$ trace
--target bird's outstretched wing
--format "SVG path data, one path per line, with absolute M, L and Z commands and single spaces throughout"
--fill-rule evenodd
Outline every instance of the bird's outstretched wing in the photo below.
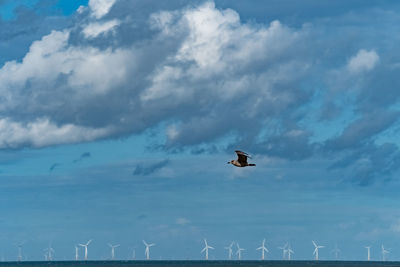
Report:
M 247 153 L 237 150 L 234 152 L 237 154 L 238 158 L 238 162 L 241 163 L 247 163 L 247 158 L 250 157 Z

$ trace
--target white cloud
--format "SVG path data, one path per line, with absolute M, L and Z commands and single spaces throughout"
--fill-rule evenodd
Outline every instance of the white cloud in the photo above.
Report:
M 116 1 L 117 0 L 90 0 L 89 3 L 89 8 L 91 9 L 92 13 L 92 15 L 98 19 L 106 15 L 109 11 Z
M 131 52 L 127 50 L 117 49 L 113 51 L 109 49 L 104 51 L 91 47 L 76 47 L 68 45 L 69 31 L 53 31 L 53 32 L 32 44 L 28 53 L 26 54 L 21 63 L 15 61 L 7 62 L 0 70 L 0 90 L 8 101 L 1 107 L 6 108 L 26 97 L 23 93 L 23 89 L 27 84 L 36 85 L 42 88 L 36 88 L 34 93 L 41 93 L 38 91 L 53 90 L 57 90 L 55 84 L 62 74 L 69 78 L 66 81 L 69 86 L 68 90 L 74 90 L 76 95 L 85 96 L 90 96 L 94 94 L 101 94 L 113 89 L 124 81 L 127 74 L 127 68 L 130 64 L 132 57 Z
M 187 218 L 181 217 L 176 219 L 176 224 L 184 226 L 185 225 L 189 224 L 190 222 Z
M 220 10 L 211 2 L 199 6 L 173 11 L 166 11 L 153 14 L 150 19 L 151 36 L 133 43 L 119 44 L 120 30 L 133 29 L 132 20 L 121 17 L 97 23 L 82 17 L 85 26 L 81 34 L 77 34 L 78 27 L 53 32 L 34 42 L 21 61 L 10 61 L 0 68 L 0 111 L 8 117 L 7 122 L 26 134 L 26 145 L 38 146 L 60 143 L 84 141 L 88 139 L 84 134 L 76 134 L 74 139 L 60 133 L 60 141 L 42 142 L 39 134 L 34 134 L 27 125 L 37 125 L 42 118 L 48 118 L 48 124 L 65 130 L 72 126 L 74 132 L 101 130 L 101 134 L 93 134 L 100 138 L 139 133 L 168 121 L 169 126 L 165 132 L 167 145 L 204 144 L 208 141 L 244 127 L 257 131 L 264 120 L 276 112 L 296 103 L 299 90 L 292 86 L 307 70 L 301 59 L 295 56 L 282 56 L 298 48 L 298 43 L 306 34 L 303 29 L 293 30 L 276 21 L 266 25 L 257 25 L 242 23 L 238 14 L 230 9 Z M 89 7 L 99 19 L 108 12 L 115 1 L 89 1 Z M 14 141 L 14 146 L 25 145 L 22 141 Z M 47 127 L 38 127 L 44 131 Z M 114 131 L 102 131 L 110 128 Z M 235 115 L 230 114 L 235 109 Z
M 165 65 L 159 68 L 152 77 L 152 86 L 146 89 L 142 95 L 142 100 L 152 100 L 168 96 L 172 96 L 183 101 L 193 96 L 194 91 L 200 87 L 190 86 L 181 87 L 182 81 L 189 80 L 194 84 L 213 78 L 223 78 L 224 83 L 233 83 L 228 87 L 222 86 L 213 88 L 213 90 L 221 90 L 218 97 L 225 98 L 230 98 L 237 93 L 242 93 L 250 87 L 255 85 L 249 81 L 257 82 L 258 77 L 254 75 L 248 76 L 244 73 L 237 77 L 235 73 L 244 70 L 253 64 L 264 62 L 266 71 L 270 70 L 268 63 L 285 51 L 289 46 L 294 44 L 302 35 L 284 26 L 278 21 L 274 21 L 267 27 L 255 27 L 241 23 L 239 15 L 232 9 L 218 10 L 213 2 L 208 2 L 196 8 L 184 10 L 181 14 L 176 12 L 161 12 L 152 16 L 151 20 L 152 26 L 160 29 L 165 38 L 179 34 L 188 30 L 188 35 L 184 40 L 175 56 L 169 58 Z M 274 77 L 278 77 L 275 69 Z M 285 79 L 289 78 L 285 73 Z M 268 88 L 266 83 L 264 89 Z
M 83 31 L 82 31 L 85 37 L 90 39 L 98 37 L 101 34 L 106 34 L 113 30 L 114 28 L 120 24 L 120 21 L 116 19 L 108 21 L 101 23 L 97 22 L 91 23 L 84 27 Z
M 379 55 L 373 50 L 368 51 L 363 49 L 362 49 L 358 51 L 358 53 L 349 60 L 347 65 L 347 69 L 352 73 L 359 73 L 365 71 L 369 71 L 371 70 L 376 66 L 379 61 Z
M 7 118 L 2 118 L 0 121 L 0 148 L 16 148 L 27 145 L 35 147 L 40 147 L 53 145 L 91 141 L 105 136 L 110 133 L 110 129 L 96 129 L 78 126 L 71 124 L 67 124 L 59 126 L 54 124 L 46 118 L 41 118 L 31 122 L 25 123 L 15 122 Z

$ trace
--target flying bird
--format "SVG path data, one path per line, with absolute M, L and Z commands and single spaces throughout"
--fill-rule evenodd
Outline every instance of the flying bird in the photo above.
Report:
M 232 160 L 227 164 L 231 164 L 237 167 L 255 166 L 257 165 L 255 164 L 250 164 L 247 162 L 247 158 L 251 158 L 247 153 L 237 150 L 234 152 L 237 154 L 238 158 L 237 160 Z

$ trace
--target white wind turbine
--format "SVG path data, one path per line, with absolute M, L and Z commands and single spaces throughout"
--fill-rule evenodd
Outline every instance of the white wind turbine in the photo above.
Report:
M 335 254 L 335 259 L 338 260 L 339 258 L 340 249 L 338 247 L 336 243 L 335 246 L 336 247 L 332 250 L 333 251 L 331 252 Z
M 151 259 L 150 258 L 150 247 L 155 246 L 155 245 L 154 243 L 150 244 L 148 244 L 143 240 L 142 239 L 144 246 L 145 244 L 146 249 L 145 247 L 145 255 L 147 260 Z
M 86 244 L 80 244 L 78 245 L 85 248 L 85 254 L 84 259 L 87 260 L 88 252 L 88 246 L 92 241 L 93 240 L 89 240 Z
M 313 246 L 314 244 L 315 249 L 313 253 L 314 255 L 315 253 L 315 260 L 319 260 L 319 250 L 320 248 L 324 248 L 324 246 L 319 246 L 313 241 L 312 240 Z
M 53 259 L 53 254 L 55 251 L 52 247 L 50 243 L 49 246 L 49 247 L 44 250 L 47 256 L 46 255 L 46 259 L 49 261 L 52 261 Z
M 132 260 L 135 260 L 136 256 L 136 250 L 137 249 L 133 248 L 132 253 Z
M 25 241 L 22 242 L 17 245 L 18 249 L 18 261 L 22 261 L 22 248 L 25 243 Z
M 381 246 L 382 252 L 381 250 L 382 256 L 382 261 L 386 261 L 386 254 L 388 254 L 391 252 L 387 250 L 386 250 L 382 244 Z
M 261 250 L 262 252 L 261 259 L 264 260 L 265 258 L 265 252 L 269 252 L 267 248 L 265 246 L 265 241 L 267 240 L 263 239 L 262 246 L 256 249 L 257 250 Z
M 290 244 L 289 243 L 287 250 L 288 256 L 288 260 L 291 260 L 291 254 L 294 254 L 294 252 L 291 248 Z
M 367 250 L 367 260 L 370 261 L 370 250 L 371 246 L 367 246 L 365 247 Z
M 239 243 L 236 243 L 237 247 L 237 252 L 236 253 L 238 256 L 238 260 L 241 260 L 241 252 L 245 250 L 246 249 L 240 248 Z
M 79 257 L 79 250 L 78 246 L 75 245 L 75 260 L 78 261 Z
M 208 245 L 206 239 L 204 239 L 205 245 L 205 246 L 201 252 L 202 253 L 205 251 L 206 252 L 205 257 L 206 260 L 208 260 L 208 249 L 214 249 L 214 248 Z
M 233 244 L 234 246 L 234 242 L 233 242 L 227 247 L 223 247 L 228 250 L 228 257 L 230 261 L 232 258 L 232 253 L 233 255 L 232 248 Z
M 115 256 L 115 248 L 119 247 L 121 245 L 119 244 L 116 245 L 108 244 L 111 249 L 111 259 L 114 260 Z
M 288 244 L 287 242 L 284 246 L 280 247 L 277 248 L 280 249 L 281 249 L 283 254 L 282 255 L 282 259 L 285 259 L 285 256 L 287 252 L 286 248 L 288 245 Z

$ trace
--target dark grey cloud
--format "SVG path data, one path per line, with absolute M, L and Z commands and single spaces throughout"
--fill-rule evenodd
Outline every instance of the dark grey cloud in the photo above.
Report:
M 14 11 L 14 18 L 7 20 L 0 18 L 0 67 L 7 61 L 12 60 L 21 60 L 22 58 L 29 50 L 30 45 L 35 41 L 50 33 L 53 30 L 60 30 L 70 25 L 70 21 L 68 18 L 49 13 L 47 9 L 39 1 L 35 6 L 29 7 L 21 4 L 16 7 Z M 7 3 L 7 1 L 3 1 L 3 5 Z
M 49 171 L 52 171 L 61 165 L 60 163 L 54 163 L 50 166 Z
M 170 164 L 170 160 L 168 159 L 163 160 L 158 162 L 147 164 L 140 164 L 136 166 L 133 172 L 133 175 L 138 175 L 145 176 L 150 175 L 154 173 L 160 169 Z
M 374 137 L 378 134 L 387 129 L 392 125 L 398 120 L 399 112 L 390 112 L 381 110 L 377 110 L 365 115 L 361 118 L 356 120 L 343 129 L 343 131 L 340 136 L 327 141 L 326 144 L 327 149 L 334 150 L 340 150 L 356 148 L 360 147 L 363 143 L 368 142 Z
M 83 160 L 84 159 L 89 158 L 91 157 L 91 153 L 89 152 L 85 152 L 81 154 L 80 157 L 74 160 L 73 159 L 73 163 L 77 163 Z
M 336 162 L 329 167 L 330 170 L 341 169 L 346 170 L 348 178 L 352 181 L 360 185 L 365 186 L 370 185 L 376 182 L 386 182 L 391 180 L 394 173 L 400 169 L 400 151 L 398 145 L 391 143 L 385 143 L 381 145 L 376 145 L 369 143 L 361 148 L 353 151 Z

